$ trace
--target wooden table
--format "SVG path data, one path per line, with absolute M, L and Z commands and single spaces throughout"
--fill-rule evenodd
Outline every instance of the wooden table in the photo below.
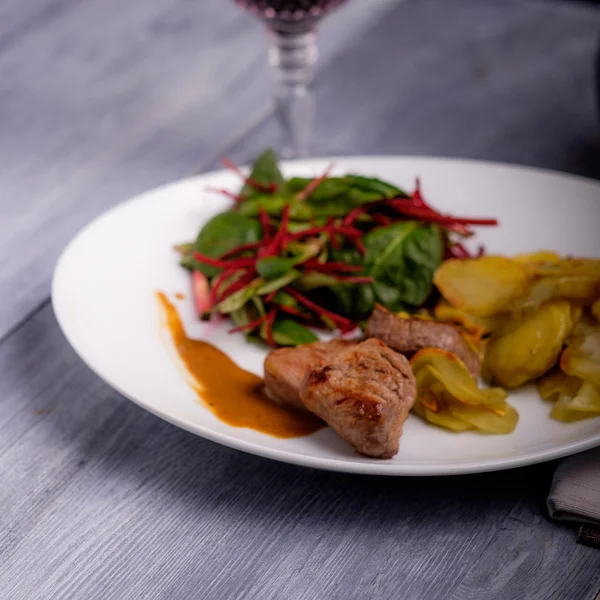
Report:
M 275 463 L 219 446 L 169 426 L 111 391 L 78 360 L 59 332 L 49 303 L 49 282 L 60 248 L 90 219 L 139 191 L 216 165 L 223 153 L 245 163 L 267 144 L 277 144 L 263 31 L 227 0 L 5 0 L 0 7 L 0 211 L 0 509 L 0 599 L 227 599 L 487 599 L 592 600 L 600 588 L 600 551 L 576 544 L 574 530 L 548 521 L 543 504 L 555 464 L 485 475 L 429 479 L 360 477 L 326 473 Z M 321 59 L 316 82 L 319 104 L 315 154 L 403 153 L 447 155 L 508 161 L 600 176 L 599 132 L 593 94 L 593 58 L 600 33 L 600 11 L 587 4 L 515 0 L 355 0 L 322 26 Z

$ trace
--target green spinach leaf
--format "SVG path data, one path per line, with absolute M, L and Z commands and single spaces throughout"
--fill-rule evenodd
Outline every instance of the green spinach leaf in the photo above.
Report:
M 279 187 L 284 185 L 284 178 L 279 168 L 276 153 L 271 149 L 266 149 L 256 160 L 250 174 L 250 179 L 262 185 L 267 186 L 271 184 L 275 184 Z M 245 184 L 241 191 L 242 198 L 247 199 L 254 197 L 263 193 L 251 185 Z
M 228 314 L 237 311 L 247 304 L 253 297 L 258 289 L 264 284 L 264 280 L 261 278 L 257 278 L 251 282 L 245 287 L 228 297 L 217 305 L 216 309 L 222 314 Z
M 206 223 L 198 236 L 195 246 L 196 251 L 212 258 L 217 258 L 236 247 L 242 245 L 256 242 L 260 240 L 262 233 L 262 229 L 259 223 L 236 212 L 228 211 L 217 215 Z M 199 263 L 195 259 L 191 265 L 210 278 L 222 270 L 212 266 Z
M 318 341 L 318 337 L 308 328 L 289 318 L 279 318 L 274 321 L 272 328 L 272 335 L 274 340 L 278 345 L 287 346 L 295 346 Z
M 392 311 L 416 308 L 423 304 L 432 291 L 432 281 L 434 273 L 441 262 L 443 251 L 443 240 L 439 228 L 434 225 L 426 225 L 411 221 L 393 224 L 389 226 L 375 229 L 365 235 L 363 241 L 366 249 L 365 264 L 365 273 L 376 280 L 372 285 L 376 300 Z
M 331 260 L 344 262 L 353 265 L 363 265 L 363 271 L 359 274 L 373 277 L 375 281 L 371 284 L 332 286 L 326 291 L 327 303 L 333 310 L 353 319 L 364 319 L 369 315 L 376 302 L 395 312 L 403 310 L 413 311 L 426 301 L 432 290 L 433 274 L 441 262 L 443 250 L 443 240 L 439 229 L 434 225 L 425 225 L 412 221 L 406 221 L 375 229 L 366 234 L 363 239 L 367 254 L 363 258 L 354 247 L 331 251 Z M 303 278 L 299 278 L 295 285 L 303 283 Z

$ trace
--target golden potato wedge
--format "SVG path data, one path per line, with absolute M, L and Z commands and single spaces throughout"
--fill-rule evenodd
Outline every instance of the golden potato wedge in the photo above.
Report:
M 543 305 L 536 311 L 523 317 L 509 321 L 490 338 L 483 363 L 483 374 L 488 381 L 498 384 L 505 388 L 515 388 L 546 373 L 557 361 L 563 345 L 573 326 L 574 314 L 570 303 L 563 300 L 554 300 Z
M 497 315 L 510 309 L 511 303 L 525 293 L 532 278 L 528 266 L 501 256 L 489 256 L 475 259 L 450 259 L 443 262 L 434 275 L 434 282 L 442 295 L 451 305 L 475 316 L 488 317 Z

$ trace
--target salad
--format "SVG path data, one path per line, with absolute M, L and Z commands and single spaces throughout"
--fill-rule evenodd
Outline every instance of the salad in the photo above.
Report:
M 268 149 L 258 157 L 248 177 L 228 161 L 223 162 L 240 175 L 242 186 L 238 192 L 217 190 L 231 199 L 231 208 L 215 216 L 202 227 L 195 241 L 177 246 L 182 266 L 191 272 L 195 306 L 201 319 L 220 315 L 234 322 L 231 330 L 265 342 L 274 347 L 300 345 L 318 340 L 313 329 L 325 329 L 348 333 L 361 326 L 378 304 L 393 312 L 415 313 L 432 297 L 434 275 L 444 258 L 470 258 L 461 241 L 473 234 L 473 226 L 495 226 L 497 220 L 444 215 L 428 204 L 422 195 L 418 179 L 413 191 L 409 193 L 388 182 L 358 174 L 329 176 L 330 169 L 317 178 L 284 178 L 274 152 Z

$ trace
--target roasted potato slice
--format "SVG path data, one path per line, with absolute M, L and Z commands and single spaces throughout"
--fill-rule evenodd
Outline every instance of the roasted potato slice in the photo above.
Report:
M 488 256 L 475 259 L 450 259 L 443 262 L 434 275 L 434 282 L 443 296 L 451 305 L 475 316 L 488 317 L 497 315 L 510 309 L 511 303 L 525 293 L 532 277 L 529 268 L 524 264 L 499 256 Z
M 459 403 L 452 403 L 447 407 L 451 415 L 471 425 L 482 432 L 496 434 L 507 434 L 512 432 L 515 428 L 518 421 L 518 414 L 515 408 L 504 402 L 503 403 L 492 405 L 469 406 Z
M 447 408 L 443 407 L 438 407 L 436 411 L 433 411 L 420 401 L 414 404 L 414 409 L 417 414 L 427 421 L 431 423 L 452 431 L 460 432 L 475 428 L 472 425 L 451 415 Z
M 562 300 L 555 300 L 542 305 L 537 311 L 523 317 L 509 321 L 490 338 L 486 351 L 483 366 L 484 377 L 489 381 L 507 388 L 515 388 L 544 374 L 556 363 L 563 345 L 573 326 L 574 312 L 569 302 Z
M 547 301 L 560 298 L 587 305 L 591 304 L 598 294 L 600 283 L 600 278 L 585 275 L 566 275 L 562 276 L 545 276 L 533 279 L 527 291 L 513 303 L 512 308 L 513 313 L 523 313 L 527 311 L 535 310 Z
M 555 401 L 550 415 L 557 420 L 565 422 L 572 422 L 587 418 L 600 416 L 600 388 L 587 381 L 575 376 L 567 374 L 557 369 L 541 379 L 538 385 L 541 397 L 546 400 Z
M 454 325 L 460 328 L 464 336 L 476 346 L 480 346 L 482 338 L 499 328 L 504 321 L 506 317 L 503 315 L 492 317 L 480 317 L 469 314 L 464 311 L 454 307 L 442 300 L 434 308 L 434 315 L 436 320 Z
M 577 377 L 569 375 L 557 368 L 547 374 L 539 380 L 538 385 L 539 393 L 544 400 L 555 402 L 559 400 L 562 396 L 566 396 L 571 399 L 577 394 L 582 384 L 582 380 Z
M 579 377 L 600 387 L 600 326 L 591 326 L 587 322 L 583 321 L 577 325 L 567 343 L 567 346 L 561 355 L 560 364 L 561 369 L 567 374 Z
M 427 348 L 416 353 L 411 360 L 411 366 L 416 377 L 423 370 L 429 375 L 429 379 L 435 379 L 449 394 L 460 402 L 471 405 L 488 404 L 496 404 L 503 401 L 507 395 L 505 391 L 499 388 L 490 388 L 480 389 L 470 372 L 461 360 L 453 353 L 437 348 Z M 417 387 L 420 380 L 417 379 Z
M 510 433 L 516 425 L 518 418 L 516 410 L 505 402 L 506 392 L 500 388 L 480 389 L 467 368 L 457 356 L 444 350 L 429 348 L 420 351 L 413 356 L 411 362 L 417 385 L 417 400 L 415 404 L 415 412 L 431 423 L 455 431 L 462 431 L 473 429 L 488 433 Z
M 561 256 L 553 251 L 544 250 L 534 252 L 518 254 L 513 257 L 515 261 L 526 264 L 533 264 L 543 262 L 557 261 L 561 260 Z
M 600 259 L 582 258 L 562 258 L 564 259 L 553 260 L 531 261 L 527 264 L 534 275 L 539 276 L 562 277 L 587 277 L 599 279 L 600 275 Z

